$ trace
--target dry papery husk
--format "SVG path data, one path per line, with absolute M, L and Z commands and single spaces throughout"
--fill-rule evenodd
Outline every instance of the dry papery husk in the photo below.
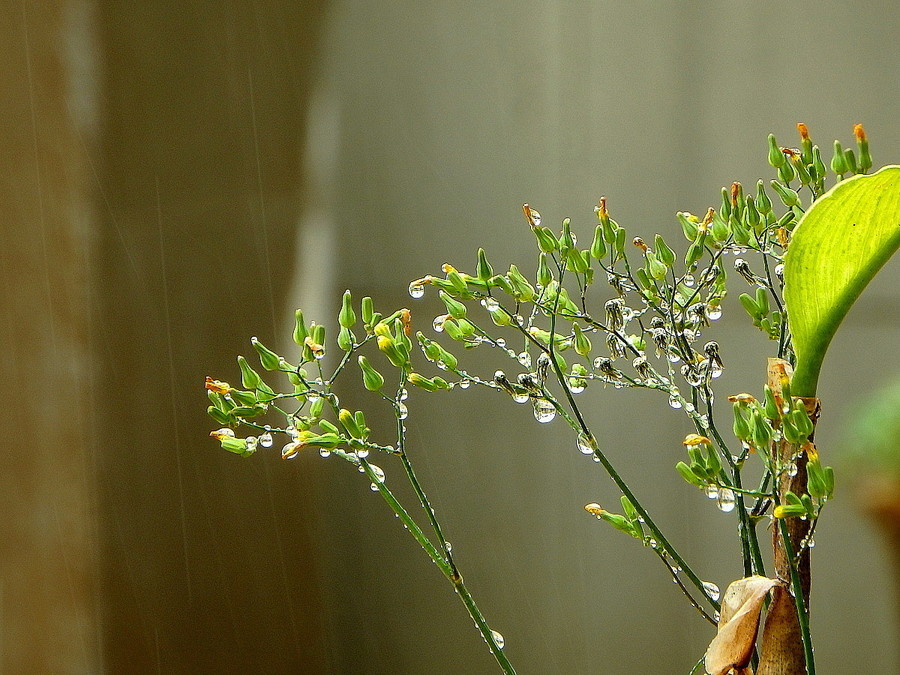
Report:
M 761 576 L 752 576 L 735 581 L 728 586 L 724 595 L 721 608 L 717 634 L 710 644 L 705 657 L 705 668 L 710 675 L 753 675 L 749 664 L 756 640 L 763 603 L 768 592 L 781 583 L 776 580 Z

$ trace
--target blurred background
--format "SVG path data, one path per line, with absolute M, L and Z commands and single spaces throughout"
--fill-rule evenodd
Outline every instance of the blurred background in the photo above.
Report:
M 772 131 L 782 144 L 796 144 L 795 122 L 804 121 L 823 149 L 836 137 L 850 145 L 853 123 L 865 123 L 877 165 L 900 162 L 899 6 L 885 0 L 865 3 L 525 1 L 499 3 L 291 1 L 121 3 L 107 0 L 15 0 L 0 4 L 0 309 L 0 360 L 6 400 L 0 455 L 0 671 L 11 673 L 493 673 L 497 668 L 451 589 L 352 466 L 310 454 L 285 463 L 272 451 L 242 461 L 210 439 L 203 376 L 237 381 L 236 354 L 252 352 L 249 336 L 288 349 L 293 308 L 302 305 L 309 319 L 332 324 L 341 290 L 375 297 L 380 307 L 410 306 L 421 329 L 439 312 L 433 298 L 413 302 L 406 284 L 448 262 L 470 269 L 481 245 L 496 266 L 532 269 L 536 257 L 520 204 L 534 204 L 551 226 L 569 216 L 582 237 L 589 236 L 599 195 L 631 235 L 681 237 L 674 212 L 717 205 L 720 186 L 770 177 L 764 138 Z M 713 637 L 647 550 L 581 511 L 585 502 L 616 503 L 611 482 L 579 453 L 562 424 L 536 425 L 527 407 L 473 390 L 410 398 L 410 452 L 469 584 L 520 673 L 686 673 Z M 816 537 L 812 607 L 818 664 L 822 673 L 898 672 L 897 607 L 888 541 L 865 516 L 858 494 L 840 484 Z M 722 588 L 740 575 L 733 521 L 675 475 L 687 421 L 649 392 L 587 391 L 582 398 L 604 447 L 687 560 Z M 839 466 L 853 409 L 900 370 L 900 271 L 894 260 L 860 301 L 833 345 L 820 383 L 825 412 L 816 434 L 824 459 Z M 726 364 L 719 395 L 761 390 L 769 347 L 731 299 L 709 336 L 719 341 Z M 393 487 L 401 467 L 380 461 Z

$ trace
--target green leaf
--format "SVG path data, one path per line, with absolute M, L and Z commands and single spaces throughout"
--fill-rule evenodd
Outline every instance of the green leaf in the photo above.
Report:
M 839 183 L 815 202 L 804 215 L 795 229 L 785 260 L 785 297 L 797 361 L 792 386 L 794 396 L 814 397 L 823 359 L 828 346 L 842 320 L 868 283 L 900 246 L 900 166 L 888 166 L 871 175 L 859 175 Z

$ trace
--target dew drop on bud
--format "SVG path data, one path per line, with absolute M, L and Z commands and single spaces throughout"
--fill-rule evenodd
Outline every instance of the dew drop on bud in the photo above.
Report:
M 299 444 L 295 442 L 290 442 L 292 443 L 285 444 L 282 449 L 282 459 L 294 459 L 299 453 L 300 448 Z
M 669 396 L 668 402 L 670 407 L 676 410 L 682 408 L 682 402 L 677 394 L 673 394 Z
M 326 458 L 330 457 L 332 453 L 330 449 L 326 448 L 320 448 L 319 453 L 321 457 Z
M 556 410 L 551 402 L 543 398 L 535 398 L 533 403 L 534 407 L 534 415 L 536 420 L 541 423 L 548 423 L 554 419 L 556 415 Z
M 423 284 L 414 282 L 409 285 L 408 291 L 411 298 L 418 299 L 423 297 L 425 292 L 425 288 Z
M 432 326 L 434 331 L 439 333 L 444 331 L 444 323 L 447 318 L 447 315 L 440 315 L 434 319 Z
M 407 406 L 403 403 L 399 402 L 397 406 L 397 419 L 403 420 L 407 418 L 408 414 L 408 410 Z
M 532 361 L 531 356 L 527 351 L 522 351 L 517 357 L 518 362 L 526 368 L 530 369 L 532 365 Z
M 718 601 L 721 592 L 719 587 L 715 583 L 709 582 L 702 582 L 702 587 L 705 594 L 713 601 Z
M 591 436 L 583 432 L 579 432 L 577 439 L 577 447 L 582 454 L 588 455 L 592 455 L 597 448 L 596 440 Z
M 728 488 L 721 488 L 718 492 L 717 499 L 716 499 L 718 508 L 725 513 L 733 511 L 735 507 L 735 496 L 732 490 Z
M 271 433 L 266 432 L 258 437 L 259 445 L 265 448 L 271 447 L 273 444 L 273 438 Z
M 487 310 L 492 312 L 499 309 L 500 305 L 497 300 L 491 297 L 486 297 L 481 300 L 481 305 Z

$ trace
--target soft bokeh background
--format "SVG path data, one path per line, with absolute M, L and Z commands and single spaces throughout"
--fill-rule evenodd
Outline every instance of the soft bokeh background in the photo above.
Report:
M 7 394 L 0 472 L 7 513 L 0 531 L 0 650 L 4 672 L 325 673 L 492 673 L 496 668 L 448 585 L 352 467 L 311 454 L 287 463 L 266 452 L 246 461 L 223 452 L 207 436 L 203 376 L 237 380 L 234 354 L 250 352 L 248 337 L 286 346 L 294 306 L 330 323 L 341 289 L 375 296 L 382 307 L 410 305 L 421 328 L 439 311 L 433 299 L 412 301 L 405 284 L 448 261 L 471 268 L 479 244 L 497 266 L 533 266 L 534 249 L 519 207 L 530 201 L 552 225 L 568 215 L 586 238 L 597 198 L 607 194 L 616 218 L 635 235 L 680 237 L 673 212 L 714 206 L 720 186 L 766 176 L 765 135 L 794 144 L 794 122 L 805 121 L 823 148 L 864 122 L 879 164 L 900 159 L 897 3 L 579 2 L 181 2 L 123 3 L 104 0 L 15 0 L 0 7 L 2 190 L 2 371 Z M 562 425 L 537 426 L 526 408 L 474 390 L 410 399 L 410 451 L 473 591 L 522 673 L 687 672 L 712 635 L 685 603 L 653 555 L 581 511 L 583 503 L 618 499 L 608 478 L 580 455 Z M 684 556 L 721 587 L 740 575 L 731 518 L 718 512 L 672 471 L 687 423 L 650 393 L 598 391 L 581 395 L 602 441 Z M 813 625 L 821 673 L 898 672 L 897 615 L 887 552 L 847 492 L 842 490 L 818 530 L 814 560 Z M 893 261 L 849 316 L 822 376 L 819 445 L 830 462 L 852 406 L 898 369 L 898 264 Z M 733 299 L 710 335 L 724 347 L 722 394 L 760 390 L 769 345 L 747 327 Z M 400 467 L 382 461 L 391 486 L 400 485 Z M 372 403 L 362 392 L 344 400 L 358 406 Z

